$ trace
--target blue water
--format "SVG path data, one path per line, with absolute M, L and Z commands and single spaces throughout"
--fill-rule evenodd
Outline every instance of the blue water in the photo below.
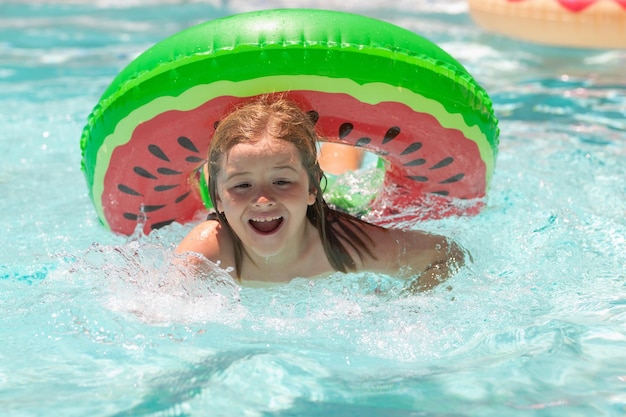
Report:
M 120 1 L 88 2 L 2 2 L 0 13 L 0 415 L 9 416 L 621 416 L 626 414 L 626 65 L 626 51 L 572 50 L 537 46 L 486 33 L 472 23 L 464 1 L 358 2 L 347 1 L 173 2 L 162 0 L 135 3 Z M 288 5 L 348 10 L 382 18 L 425 35 L 459 59 L 491 94 L 502 129 L 500 152 L 485 210 L 479 216 L 421 223 L 413 227 L 450 235 L 472 253 L 473 261 L 444 287 L 427 294 L 406 296 L 399 280 L 374 274 L 337 275 L 321 281 L 298 280 L 277 288 L 239 288 L 227 278 L 216 275 L 209 281 L 191 281 L 168 265 L 169 253 L 190 226 L 173 225 L 147 237 L 131 239 L 113 235 L 99 226 L 80 168 L 79 136 L 87 116 L 110 81 L 132 58 L 160 39 L 201 21 L 242 11 Z

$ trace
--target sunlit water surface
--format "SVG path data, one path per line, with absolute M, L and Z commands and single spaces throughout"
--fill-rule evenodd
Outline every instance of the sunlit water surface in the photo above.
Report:
M 3 2 L 0 6 L 0 219 L 0 408 L 2 416 L 461 416 L 621 416 L 626 409 L 626 52 L 564 49 L 536 46 L 485 33 L 473 24 L 462 1 L 353 2 L 353 1 L 251 2 L 64 2 Z M 499 157 L 486 207 L 478 216 L 426 222 L 411 226 L 451 236 L 470 252 L 474 260 L 444 287 L 423 295 L 405 295 L 402 281 L 374 274 L 337 275 L 320 281 L 298 279 L 287 285 L 261 289 L 241 288 L 217 272 L 207 280 L 189 280 L 169 265 L 171 250 L 191 226 L 175 224 L 147 237 L 129 238 L 113 235 L 98 224 L 80 168 L 79 136 L 88 114 L 112 78 L 136 55 L 166 36 L 205 20 L 257 8 L 307 6 L 352 11 L 394 22 L 430 38 L 461 61 L 493 97 L 502 132 Z

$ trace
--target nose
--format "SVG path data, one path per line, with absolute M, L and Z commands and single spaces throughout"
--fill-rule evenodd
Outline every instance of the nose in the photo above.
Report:
M 262 188 L 259 192 L 254 198 L 253 205 L 259 208 L 267 207 L 271 207 L 275 204 L 275 200 L 273 194 L 266 188 Z

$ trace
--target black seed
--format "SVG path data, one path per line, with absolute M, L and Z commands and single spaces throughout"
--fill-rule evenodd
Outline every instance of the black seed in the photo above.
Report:
M 463 173 L 459 173 L 459 174 L 453 176 L 445 180 L 440 182 L 440 184 L 446 184 L 456 182 L 464 178 L 464 174 Z
M 175 188 L 178 187 L 178 184 L 173 184 L 175 185 L 161 185 L 154 187 L 154 190 L 158 192 L 161 192 L 170 190 Z
M 198 153 L 200 152 L 190 139 L 184 136 L 182 136 L 178 138 L 178 143 L 184 148 L 193 152 Z
M 179 203 L 188 197 L 188 196 L 191 192 L 190 191 L 182 195 L 175 199 L 175 203 Z
M 170 219 L 172 220 L 168 220 L 152 224 L 152 225 L 150 226 L 152 231 L 153 230 L 159 229 L 168 225 L 174 222 L 177 219 Z
M 146 205 L 148 206 L 143 206 L 143 211 L 144 213 L 157 211 L 158 210 L 166 206 L 164 205 Z
M 385 144 L 390 141 L 394 139 L 395 139 L 395 137 L 399 135 L 400 131 L 401 131 L 399 127 L 394 126 L 388 129 L 383 139 L 382 144 Z
M 163 167 L 161 167 L 157 169 L 157 172 L 163 175 L 178 175 L 183 173 L 179 171 L 178 171 Z
M 132 195 L 135 196 L 142 196 L 142 194 L 123 184 L 118 184 L 118 190 L 126 194 Z
M 403 164 L 403 166 L 419 166 L 424 164 L 425 163 L 427 162 L 425 161 L 427 160 L 419 158 L 421 159 L 416 159 Z
M 157 177 L 152 174 L 145 169 L 141 167 L 137 166 L 136 165 L 133 169 L 134 172 L 139 175 L 145 178 L 152 179 L 157 179 Z
M 418 150 L 422 147 L 422 143 L 418 142 L 415 142 L 408 146 L 400 155 L 405 155 L 414 152 Z
M 310 110 L 307 114 L 312 123 L 315 124 L 318 122 L 319 118 L 319 113 L 314 110 Z
M 353 129 L 353 125 L 350 123 L 346 123 L 348 122 L 344 123 L 340 126 L 338 134 L 339 134 L 339 138 L 344 138 L 350 134 Z
M 449 192 L 444 190 L 439 190 L 441 191 L 434 191 L 430 193 L 440 195 L 444 196 L 448 196 L 449 194 Z
M 428 177 L 422 176 L 407 176 L 407 178 L 408 178 L 415 181 L 420 182 L 428 182 Z
M 127 213 L 127 212 L 123 214 L 123 217 L 129 220 L 135 221 L 139 218 L 138 217 L 137 215 L 132 213 Z
M 446 166 L 452 163 L 454 159 L 451 157 L 447 157 L 445 158 L 436 164 L 429 168 L 430 169 L 438 169 Z
M 371 141 L 371 139 L 367 137 L 363 137 L 359 139 L 358 139 L 354 146 L 358 147 L 362 147 L 370 143 Z
M 148 148 L 149 152 L 158 158 L 167 162 L 170 162 L 170 160 L 162 150 L 162 149 L 157 146 L 157 145 L 152 144 L 148 146 Z
M 199 157 L 194 156 L 190 156 L 185 158 L 186 161 L 191 163 L 204 162 L 205 160 Z
M 219 127 L 220 122 L 219 120 L 217 121 L 215 121 L 213 125 L 214 129 L 217 129 L 218 125 Z

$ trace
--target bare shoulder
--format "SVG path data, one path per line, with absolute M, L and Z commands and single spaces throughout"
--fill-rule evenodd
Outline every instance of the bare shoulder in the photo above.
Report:
M 410 275 L 419 274 L 438 265 L 454 265 L 459 268 L 464 262 L 464 253 L 460 246 L 447 237 L 416 230 L 407 230 L 391 228 L 386 229 L 370 225 L 365 228 L 368 235 L 372 241 L 375 258 L 369 264 L 363 265 L 368 269 L 384 270 L 388 273 L 395 274 L 403 271 Z
M 175 251 L 177 254 L 192 253 L 199 254 L 211 261 L 220 264 L 223 269 L 234 265 L 233 244 L 229 235 L 217 221 L 213 220 L 207 220 L 195 226 L 179 244 Z

